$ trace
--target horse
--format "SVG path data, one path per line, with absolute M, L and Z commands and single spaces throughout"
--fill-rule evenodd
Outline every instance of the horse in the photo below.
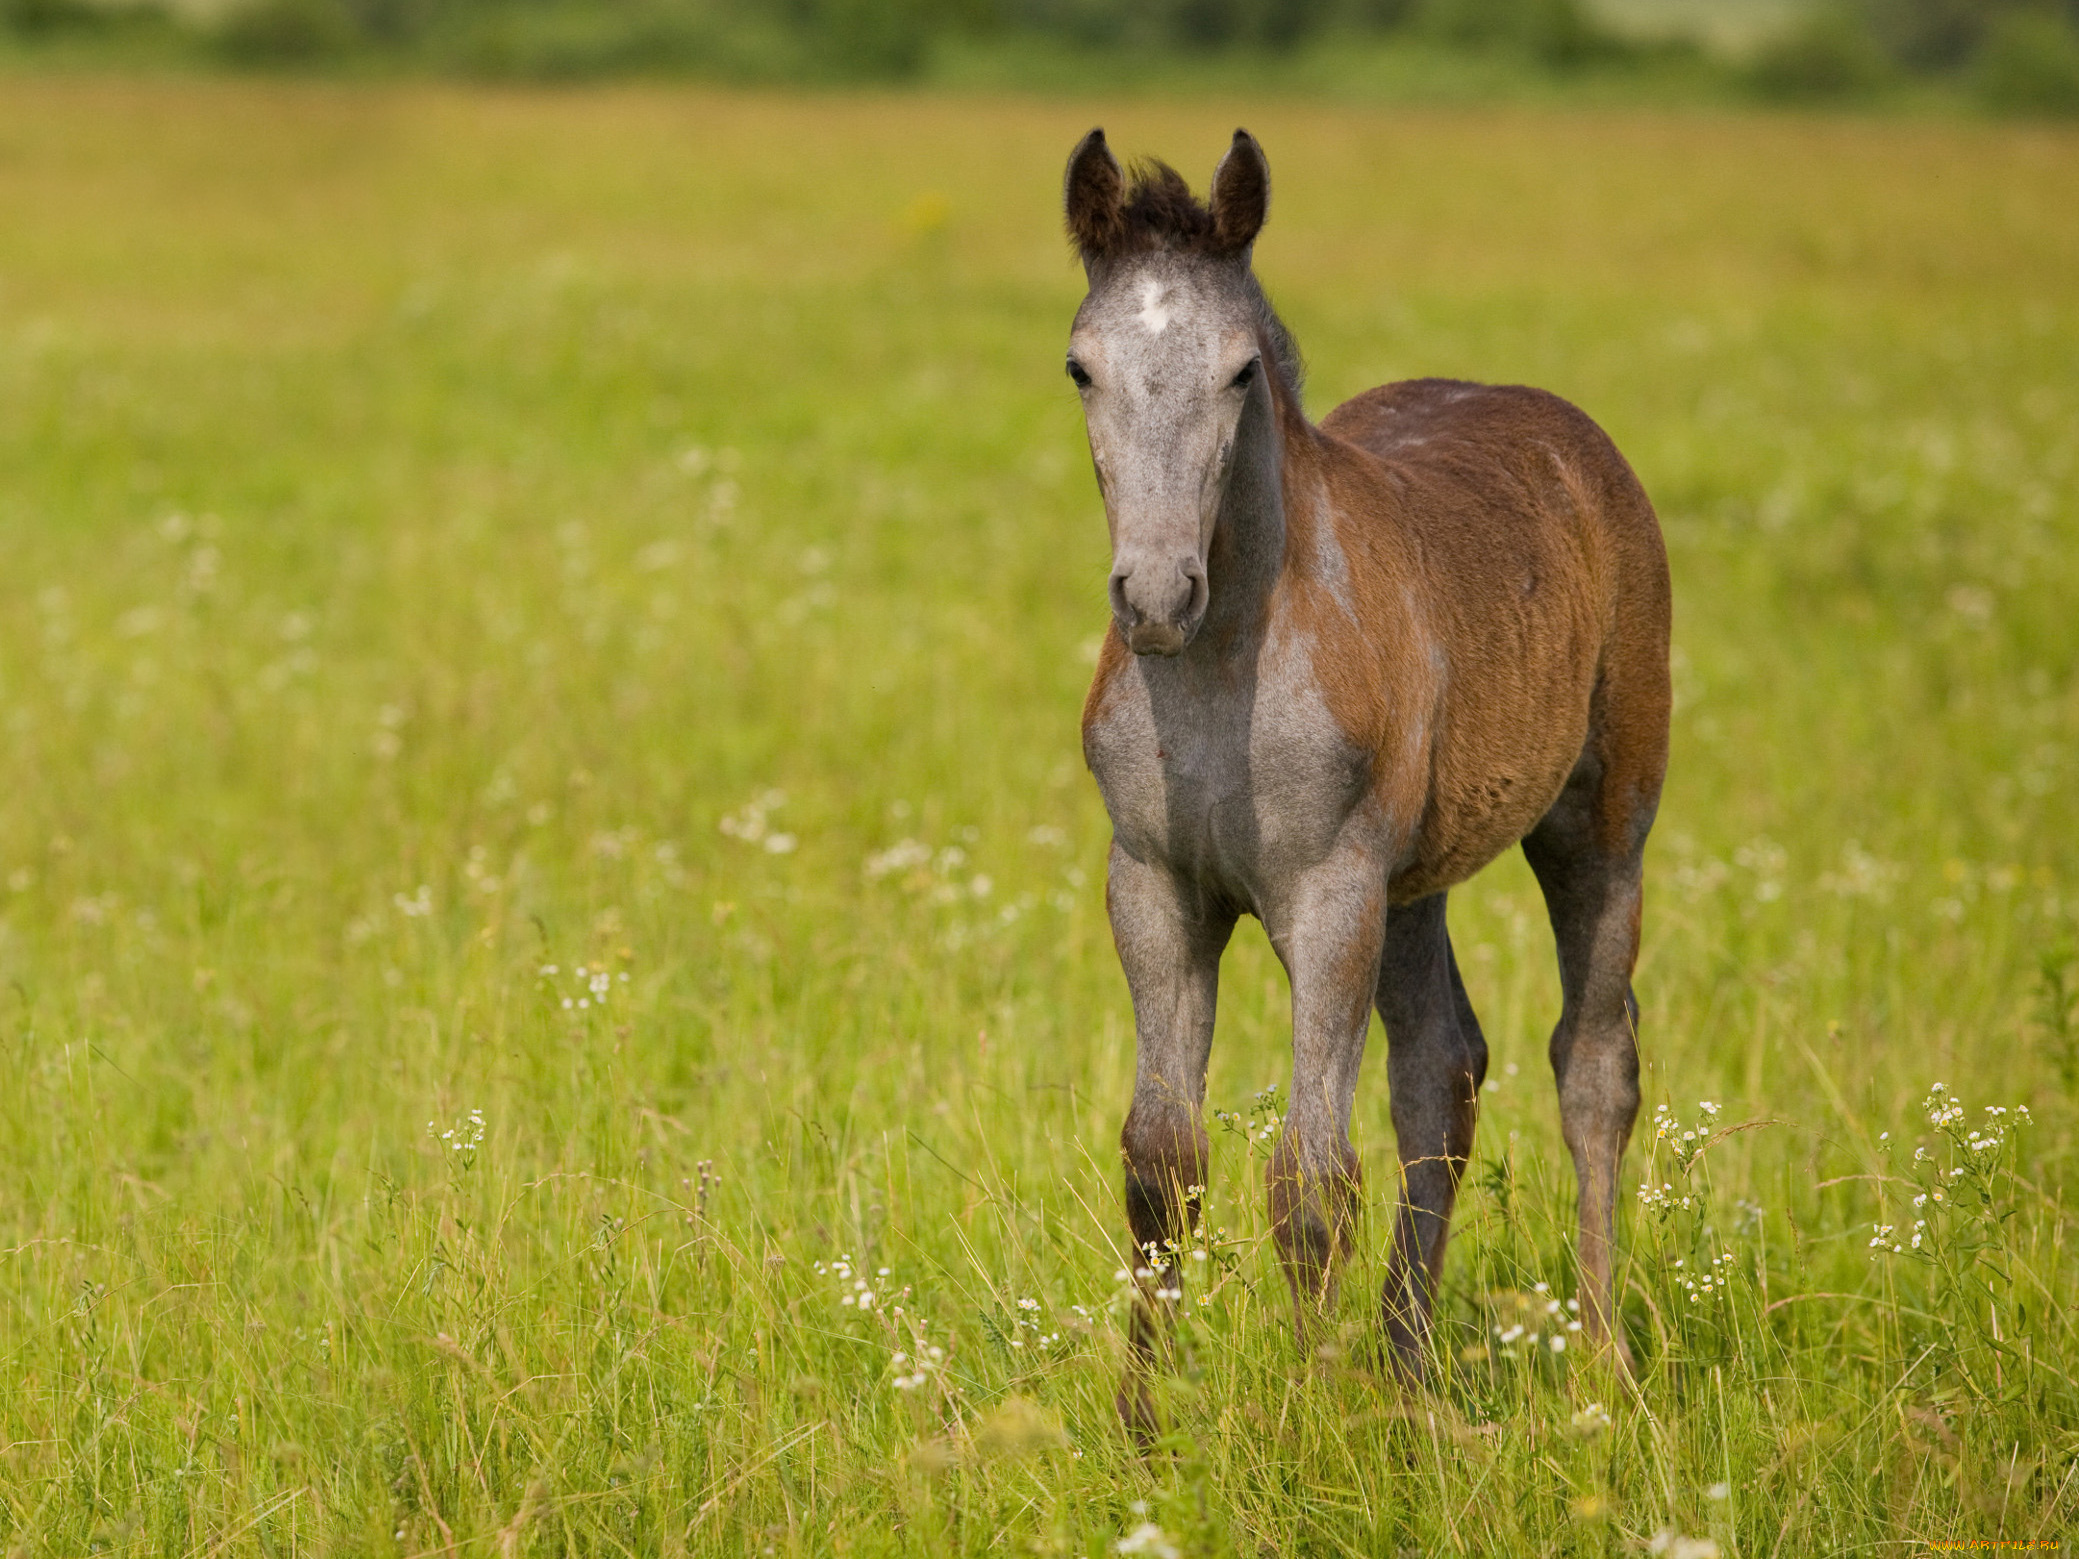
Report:
M 1293 1066 L 1287 1111 L 1267 1167 L 1269 1212 L 1301 1342 L 1335 1294 L 1362 1188 L 1348 1126 L 1372 1009 L 1382 1017 L 1401 1184 L 1381 1305 L 1396 1372 L 1422 1381 L 1450 1218 L 1471 1149 L 1488 1052 L 1446 929 L 1447 891 L 1520 842 L 1549 910 L 1564 998 L 1548 1050 L 1577 1181 L 1581 1337 L 1591 1357 L 1629 1364 L 1612 1289 L 1619 1164 L 1639 1106 L 1635 965 L 1640 939 L 1643 853 L 1665 775 L 1670 717 L 1670 578 L 1656 512 L 1627 461 L 1587 414 L 1546 391 L 1430 378 L 1387 384 L 1347 400 L 1316 425 L 1303 412 L 1300 354 L 1252 271 L 1253 246 L 1269 209 L 1269 166 L 1255 138 L 1237 129 L 1203 203 L 1167 164 L 1138 164 L 1130 184 L 1098 128 L 1075 147 L 1064 178 L 1067 229 L 1088 277 L 1065 364 L 1080 397 L 1111 542 L 1110 619 L 1082 716 L 1082 747 L 1112 823 L 1106 905 L 1134 1011 L 1137 1075 L 1120 1139 L 1138 1286 L 1120 1414 L 1138 1434 L 1156 1429 L 1150 1374 L 1170 1334 L 1209 1165 L 1204 1103 L 1220 958 L 1240 915 L 1257 916 L 1290 980 Z

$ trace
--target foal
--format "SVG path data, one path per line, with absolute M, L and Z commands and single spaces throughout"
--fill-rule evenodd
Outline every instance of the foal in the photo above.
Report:
M 1669 718 L 1669 576 L 1656 517 L 1632 470 L 1597 426 L 1570 404 L 1536 390 L 1421 379 L 1367 391 L 1312 425 L 1301 408 L 1298 352 L 1251 274 L 1250 249 L 1268 210 L 1268 167 L 1255 140 L 1238 130 L 1203 205 L 1168 166 L 1150 164 L 1128 186 L 1099 129 L 1070 158 L 1065 213 L 1090 284 L 1073 326 L 1067 370 L 1079 389 L 1113 545 L 1110 628 L 1083 714 L 1083 746 L 1113 823 L 1107 905 L 1135 1011 L 1138 1077 L 1122 1135 L 1128 1219 L 1138 1249 L 1190 1238 L 1210 1151 L 1202 1113 L 1220 956 L 1240 913 L 1258 916 L 1291 980 L 1294 1065 L 1289 1112 L 1268 1171 L 1272 1222 L 1303 1337 L 1310 1310 L 1330 1299 L 1360 1190 L 1348 1124 L 1372 1006 L 1383 1017 L 1402 1189 L 1383 1305 L 1397 1360 L 1418 1377 L 1456 1189 L 1470 1150 L 1487 1052 L 1445 929 L 1446 891 L 1519 840 L 1542 888 L 1556 937 L 1564 1002 L 1549 1048 L 1577 1178 L 1583 1329 L 1592 1347 L 1616 1346 L 1612 1264 L 1618 1166 L 1639 1102 L 1632 971 L 1639 941 L 1642 853 L 1664 776 Z M 1137 1430 L 1154 1424 L 1147 1375 L 1174 1300 L 1144 1284 L 1120 1411 Z

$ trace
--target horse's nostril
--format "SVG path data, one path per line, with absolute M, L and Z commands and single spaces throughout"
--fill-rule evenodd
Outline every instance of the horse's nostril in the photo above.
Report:
M 1207 607 L 1209 596 L 1209 587 L 1203 568 L 1194 561 L 1185 568 L 1190 590 L 1185 622 L 1194 622 L 1201 616 Z
M 1127 573 L 1122 570 L 1113 573 L 1110 578 L 1109 589 L 1110 604 L 1115 615 L 1121 622 L 1130 625 L 1139 620 L 1139 615 L 1127 599 L 1126 590 Z

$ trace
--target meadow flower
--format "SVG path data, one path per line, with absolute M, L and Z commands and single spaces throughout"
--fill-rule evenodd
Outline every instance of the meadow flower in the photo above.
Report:
M 472 846 L 463 868 L 465 878 L 476 891 L 487 894 L 494 894 L 500 891 L 504 885 L 501 879 L 488 868 L 488 852 L 482 844 Z
M 437 1121 L 427 1122 L 428 1133 L 443 1149 L 472 1156 L 481 1147 L 486 1131 L 485 1118 L 481 1109 L 472 1108 L 467 1114 L 445 1130 L 441 1130 Z
M 1719 1559 L 1721 1549 L 1713 1539 L 1689 1537 L 1675 1533 L 1671 1528 L 1662 1528 L 1648 1541 L 1647 1553 L 1667 1559 Z
M 745 803 L 738 811 L 723 816 L 717 825 L 723 834 L 749 844 L 760 844 L 773 853 L 785 853 L 794 848 L 795 841 L 792 835 L 771 832 L 769 824 L 769 814 L 785 805 L 787 798 L 784 790 L 768 789 Z M 775 850 L 771 839 L 784 839 L 788 842 Z
M 1614 1425 L 1611 1416 L 1599 1402 L 1591 1402 L 1575 1412 L 1570 1420 L 1570 1428 L 1574 1434 L 1583 1438 L 1592 1438 L 1610 1429 Z
M 1820 890 L 1844 898 L 1865 898 L 1880 902 L 1888 898 L 1892 887 L 1905 876 L 1904 868 L 1870 854 L 1856 841 L 1850 840 L 1843 848 L 1841 869 L 1823 873 L 1816 882 Z
M 870 881 L 900 874 L 906 878 L 905 886 L 915 889 L 928 885 L 933 856 L 931 848 L 920 840 L 905 837 L 886 849 L 868 854 L 864 862 L 864 873 Z
M 914 1390 L 928 1383 L 932 1372 L 940 1367 L 944 1358 L 944 1350 L 936 1345 L 920 1347 L 914 1359 L 905 1351 L 895 1352 L 891 1358 L 891 1367 L 897 1371 L 891 1382 L 894 1389 L 905 1391 Z
M 1156 1523 L 1143 1521 L 1114 1543 L 1114 1553 L 1128 1556 L 1145 1556 L 1149 1559 L 1182 1559 L 1183 1550 Z

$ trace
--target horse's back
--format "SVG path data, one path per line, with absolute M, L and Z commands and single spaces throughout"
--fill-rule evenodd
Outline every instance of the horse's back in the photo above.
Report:
M 1618 617 L 1658 621 L 1663 655 L 1669 590 L 1664 546 L 1655 512 L 1631 468 L 1603 430 L 1574 404 L 1541 389 L 1421 378 L 1384 385 L 1348 400 L 1323 419 L 1322 430 L 1378 460 L 1394 490 L 1393 521 L 1420 542 L 1425 559 L 1463 593 L 1486 595 L 1512 560 L 1550 561 L 1587 577 L 1576 580 Z M 1534 593 L 1537 580 L 1520 582 Z
M 1433 490 L 1451 491 L 1494 514 L 1521 513 L 1526 497 L 1536 511 L 1549 512 L 1554 496 L 1579 512 L 1573 517 L 1611 529 L 1649 532 L 1653 551 L 1662 555 L 1657 521 L 1636 476 L 1608 436 L 1585 412 L 1557 395 L 1530 387 L 1429 378 L 1385 384 L 1343 402 L 1321 422 L 1323 431 L 1360 448 L 1407 477 Z M 1555 481 L 1568 491 L 1554 493 Z
M 1613 791 L 1643 799 L 1648 821 L 1666 758 L 1670 592 L 1664 544 L 1651 504 L 1627 462 L 1593 419 L 1564 399 L 1535 389 L 1426 378 L 1381 386 L 1340 405 L 1321 424 L 1323 432 L 1372 456 L 1369 475 L 1384 494 L 1365 523 L 1390 525 L 1429 587 L 1430 615 L 1452 669 L 1434 775 L 1444 812 L 1459 815 L 1409 889 L 1444 885 L 1501 844 L 1492 831 L 1517 832 L 1547 806 L 1581 754 L 1612 774 Z

